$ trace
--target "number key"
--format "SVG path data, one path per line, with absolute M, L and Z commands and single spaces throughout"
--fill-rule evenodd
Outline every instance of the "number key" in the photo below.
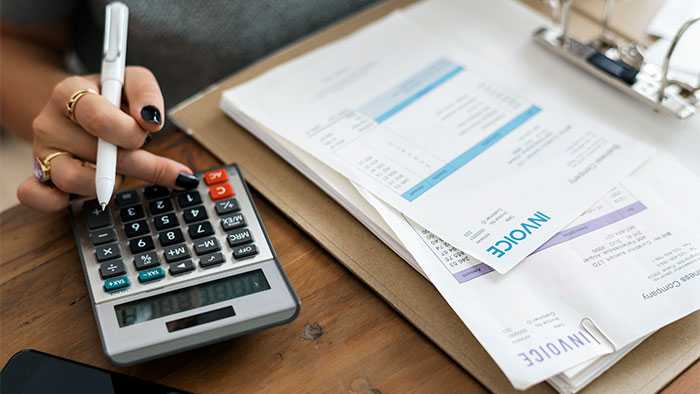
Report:
M 137 238 L 129 240 L 129 247 L 132 254 L 138 254 L 146 251 L 153 250 L 155 247 L 152 239 L 149 235 L 144 237 Z
M 125 208 L 122 208 L 120 212 L 121 220 L 124 222 L 126 222 L 143 218 L 145 216 L 144 214 L 143 207 L 139 205 L 129 207 Z
M 188 233 L 191 239 L 196 239 L 200 238 L 214 234 L 214 230 L 210 222 L 202 222 L 198 223 L 188 226 Z
M 142 235 L 148 234 L 150 231 L 147 222 L 144 220 L 140 220 L 135 222 L 124 224 L 124 231 L 127 237 L 130 238 Z
M 162 230 L 178 226 L 179 224 L 178 220 L 175 213 L 170 213 L 162 215 L 154 217 L 154 223 L 156 230 Z
M 171 230 L 160 232 L 158 236 L 160 242 L 163 247 L 179 243 L 184 242 L 184 237 L 182 231 L 178 228 L 176 228 Z
M 206 211 L 202 205 L 196 207 L 190 208 L 183 211 L 183 217 L 186 223 L 190 223 L 206 219 L 208 218 Z
M 158 200 L 150 201 L 149 205 L 150 211 L 152 215 L 155 215 L 171 211 L 173 210 L 173 205 L 169 199 L 162 199 Z
M 179 194 L 177 198 L 180 207 L 184 209 L 185 208 L 199 204 L 202 202 L 201 197 L 198 191 L 194 190 L 183 193 Z

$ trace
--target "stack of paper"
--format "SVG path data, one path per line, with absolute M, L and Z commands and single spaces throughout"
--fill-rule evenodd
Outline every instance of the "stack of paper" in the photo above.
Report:
M 488 351 L 516 388 L 523 389 L 546 379 L 561 392 L 575 392 L 589 383 L 655 330 L 698 309 L 700 305 L 700 234 L 693 228 L 700 218 L 700 182 L 696 176 L 665 154 L 655 156 L 634 132 L 635 126 L 650 129 L 694 127 L 681 125 L 673 120 L 656 121 L 625 100 L 615 97 L 586 102 L 591 83 L 571 74 L 554 59 L 532 49 L 528 34 L 544 21 L 512 2 L 492 2 L 480 9 L 447 1 L 428 1 L 389 16 L 340 41 L 310 53 L 224 93 L 221 108 L 336 199 L 433 284 Z

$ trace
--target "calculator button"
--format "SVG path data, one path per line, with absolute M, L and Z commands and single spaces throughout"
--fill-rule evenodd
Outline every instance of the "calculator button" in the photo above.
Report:
M 111 225 L 112 223 L 111 216 L 111 212 L 109 208 L 103 210 L 98 204 L 96 200 L 86 201 L 83 205 L 83 210 L 86 216 L 88 228 L 91 229 L 95 229 Z
M 171 211 L 173 210 L 173 206 L 170 199 L 161 199 L 157 200 L 149 202 L 149 208 L 152 215 L 156 215 Z
M 116 232 L 111 228 L 104 229 L 93 231 L 89 233 L 89 237 L 93 245 L 97 245 L 109 242 L 113 242 L 116 238 Z
M 208 218 L 206 211 L 202 205 L 196 207 L 185 209 L 183 212 L 183 217 L 186 223 L 190 223 L 206 219 Z
M 242 259 L 249 258 L 258 254 L 257 245 L 251 244 L 249 245 L 244 245 L 233 248 L 233 255 L 236 260 L 240 260 Z
M 210 222 L 202 222 L 193 224 L 188 227 L 188 234 L 193 240 L 214 234 L 214 230 Z
M 150 232 L 147 222 L 144 220 L 140 220 L 134 222 L 125 224 L 124 229 L 125 235 L 130 238 L 147 234 Z
M 218 185 L 212 186 L 209 189 L 209 195 L 212 200 L 218 200 L 234 196 L 235 194 L 232 187 L 229 183 L 226 183 Z
M 252 242 L 253 240 L 252 236 L 248 228 L 245 229 L 237 230 L 233 232 L 229 233 L 227 239 L 230 246 L 233 247 L 244 244 Z
M 163 247 L 180 243 L 184 242 L 184 237 L 182 231 L 178 228 L 170 230 L 161 232 L 158 234 L 159 242 Z
M 165 272 L 162 268 L 158 267 L 139 272 L 138 279 L 140 283 L 144 283 L 160 279 L 165 276 Z
M 101 264 L 99 269 L 102 279 L 112 278 L 117 276 L 124 275 L 126 272 L 124 265 L 121 261 L 116 260 L 107 262 Z
M 245 217 L 242 213 L 238 213 L 233 215 L 221 218 L 221 224 L 224 231 L 228 231 L 243 227 L 246 225 Z
M 216 211 L 219 215 L 223 215 L 228 213 L 240 211 L 240 208 L 235 198 L 233 199 L 225 200 L 216 202 Z
M 130 206 L 132 207 L 122 208 L 120 212 L 121 221 L 126 222 L 143 218 L 145 216 L 142 205 Z
M 112 292 L 120 289 L 128 287 L 130 283 L 127 277 L 123 275 L 123 277 L 109 279 L 105 281 L 103 286 L 104 290 L 108 292 Z
M 179 206 L 184 209 L 191 206 L 199 204 L 202 202 L 201 197 L 198 191 L 195 190 L 179 194 L 177 198 Z
M 176 275 L 184 273 L 191 271 L 195 269 L 195 267 L 192 261 L 193 260 L 186 260 L 178 263 L 174 263 L 169 265 L 169 271 L 171 275 Z
M 117 193 L 116 198 L 117 205 L 122 208 L 139 202 L 140 200 L 139 196 L 137 192 L 133 190 L 127 191 Z
M 154 217 L 154 223 L 156 230 L 162 230 L 178 226 L 179 224 L 178 220 L 175 213 L 170 213 L 162 215 Z
M 179 245 L 171 246 L 164 248 L 164 256 L 167 262 L 170 263 L 185 259 L 190 257 L 189 249 L 184 243 Z
M 150 200 L 158 198 L 168 197 L 170 195 L 170 191 L 166 188 L 162 186 L 156 185 L 152 185 L 144 188 L 143 194 L 146 199 Z
M 149 236 L 139 238 L 131 239 L 129 242 L 129 247 L 132 254 L 137 254 L 155 249 L 155 247 L 152 238 Z
M 220 250 L 220 246 L 218 241 L 215 237 L 212 237 L 197 241 L 194 244 L 195 253 L 198 255 L 206 254 Z
M 228 180 L 228 175 L 225 168 L 220 168 L 222 169 L 211 170 L 204 173 L 203 178 L 206 184 L 211 185 L 223 182 Z
M 134 264 L 135 268 L 139 271 L 157 266 L 160 264 L 158 256 L 156 252 L 148 252 L 134 257 Z
M 215 253 L 203 256 L 200 259 L 200 266 L 203 268 L 215 265 L 222 264 L 225 260 L 223 254 L 220 252 L 216 252 L 218 253 Z
M 118 244 L 114 243 L 113 244 L 103 245 L 96 247 L 96 258 L 98 262 L 100 262 L 116 258 L 121 257 L 120 250 Z

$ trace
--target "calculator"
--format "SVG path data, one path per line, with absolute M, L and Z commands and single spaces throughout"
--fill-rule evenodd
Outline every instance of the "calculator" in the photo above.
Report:
M 108 358 L 117 365 L 128 365 L 197 347 L 293 320 L 299 312 L 299 301 L 279 263 L 238 167 L 234 164 L 196 174 L 200 181 L 194 190 L 176 191 L 154 185 L 119 192 L 103 212 L 97 201 L 84 198 L 73 200 L 70 207 L 73 230 L 104 351 Z

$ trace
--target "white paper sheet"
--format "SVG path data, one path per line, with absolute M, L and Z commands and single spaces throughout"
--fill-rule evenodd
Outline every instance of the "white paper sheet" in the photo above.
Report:
M 281 66 L 224 94 L 226 99 L 253 120 L 271 129 L 283 131 L 282 136 L 380 197 L 384 201 L 459 248 L 504 274 L 559 230 L 577 217 L 585 208 L 649 157 L 648 147 L 573 110 L 550 109 L 533 101 L 509 92 L 506 74 L 497 83 L 483 77 L 489 66 L 457 48 L 455 41 L 431 35 L 396 13 L 342 40 Z
M 670 40 L 675 36 L 681 25 L 691 18 L 700 17 L 700 2 L 696 0 L 666 0 L 663 5 L 652 20 L 647 28 L 647 33 Z
M 671 158 L 661 155 L 623 181 L 567 228 L 556 235 L 507 275 L 500 275 L 480 262 L 470 258 L 403 216 L 367 192 L 362 192 L 391 227 L 436 287 L 494 359 L 516 388 L 523 389 L 596 357 L 625 348 L 654 331 L 700 308 L 700 232 L 696 229 L 700 219 L 700 179 Z

